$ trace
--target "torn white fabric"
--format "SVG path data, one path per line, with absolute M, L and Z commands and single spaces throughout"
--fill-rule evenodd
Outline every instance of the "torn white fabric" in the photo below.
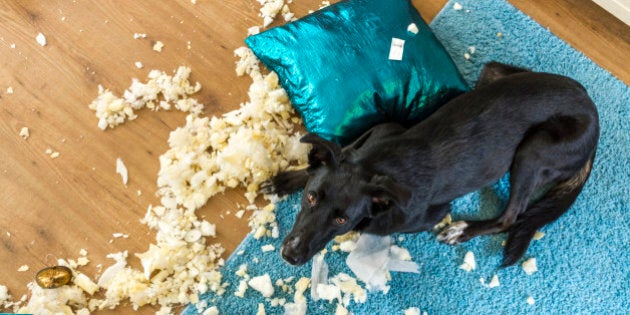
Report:
M 324 260 L 325 254 L 319 253 L 314 256 L 313 260 L 311 276 L 311 296 L 314 301 L 318 301 L 320 298 L 317 287 L 320 285 L 328 285 L 328 271 L 329 271 L 327 263 Z
M 393 271 L 419 273 L 419 267 L 415 262 L 402 260 L 406 258 L 398 248 L 392 251 L 392 238 L 389 236 L 379 236 L 363 233 L 357 242 L 357 246 L 348 256 L 346 261 L 349 267 L 360 280 L 366 283 L 366 288 L 370 291 L 382 291 L 386 294 L 389 289 L 387 283 L 390 277 L 388 271 Z

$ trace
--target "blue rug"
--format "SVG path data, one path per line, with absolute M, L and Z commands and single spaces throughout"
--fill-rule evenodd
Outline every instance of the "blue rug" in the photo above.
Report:
M 458 246 L 439 244 L 432 233 L 395 236 L 397 244 L 408 249 L 414 261 L 419 264 L 420 274 L 393 273 L 389 293 L 369 293 L 366 304 L 351 303 L 348 309 L 355 314 L 402 314 L 403 310 L 414 307 L 431 314 L 630 314 L 630 88 L 509 4 L 501 0 L 458 0 L 464 9 L 455 11 L 451 1 L 432 22 L 431 27 L 450 53 L 469 84 L 473 85 L 484 63 L 495 60 L 541 71 L 563 74 L 575 78 L 586 87 L 600 110 L 601 137 L 593 172 L 584 190 L 572 208 L 557 221 L 543 228 L 546 237 L 532 243 L 524 258 L 536 257 L 539 271 L 527 276 L 519 265 L 499 270 L 504 235 L 482 237 Z M 248 289 L 243 299 L 233 295 L 240 280 L 234 273 L 242 263 L 248 264 L 248 274 L 253 277 L 268 273 L 272 279 L 310 277 L 311 263 L 296 268 L 283 262 L 278 253 L 282 239 L 290 229 L 299 208 L 299 194 L 294 194 L 278 205 L 277 215 L 281 238 L 256 240 L 249 235 L 236 251 L 244 254 L 231 256 L 223 269 L 224 280 L 230 284 L 223 296 L 206 295 L 209 306 L 215 306 L 224 314 L 255 314 L 259 303 L 264 303 L 268 314 L 283 314 L 282 306 L 272 306 L 256 290 Z M 508 185 L 505 177 L 493 186 L 462 197 L 453 202 L 453 218 L 489 218 L 501 212 L 508 196 Z M 341 272 L 352 274 L 345 264 L 346 253 L 329 251 L 326 257 L 331 277 Z M 325 301 L 312 302 L 307 292 L 309 314 L 332 314 L 336 308 Z M 467 250 L 476 255 L 477 269 L 467 273 L 459 267 Z M 482 286 L 478 278 L 488 279 L 497 274 L 501 285 L 492 289 Z M 276 288 L 273 297 L 293 301 L 293 296 Z M 263 252 L 260 246 L 273 243 L 275 251 Z M 195 314 L 197 310 L 190 305 L 183 313 Z M 525 301 L 531 296 L 535 302 L 531 305 Z

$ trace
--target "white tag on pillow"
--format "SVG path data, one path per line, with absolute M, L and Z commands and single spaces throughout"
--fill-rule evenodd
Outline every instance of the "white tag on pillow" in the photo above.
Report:
M 396 38 L 392 38 L 391 47 L 390 45 L 389 59 L 391 60 L 395 60 L 399 61 L 402 60 L 404 48 L 405 40 L 400 39 Z

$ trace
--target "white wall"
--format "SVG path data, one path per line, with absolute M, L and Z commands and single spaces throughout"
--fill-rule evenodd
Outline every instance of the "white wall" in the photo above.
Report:
M 602 7 L 622 21 L 630 26 L 630 0 L 593 0 L 594 2 Z

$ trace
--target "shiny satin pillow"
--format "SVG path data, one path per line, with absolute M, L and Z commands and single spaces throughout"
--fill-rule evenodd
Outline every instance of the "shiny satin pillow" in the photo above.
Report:
M 315 12 L 298 20 L 249 37 L 244 41 L 267 68 L 276 72 L 293 105 L 302 117 L 307 130 L 327 139 L 346 144 L 374 125 L 385 121 L 396 121 L 408 126 L 426 117 L 446 101 L 469 89 L 450 57 L 420 16 L 409 0 L 351 0 L 337 3 Z

